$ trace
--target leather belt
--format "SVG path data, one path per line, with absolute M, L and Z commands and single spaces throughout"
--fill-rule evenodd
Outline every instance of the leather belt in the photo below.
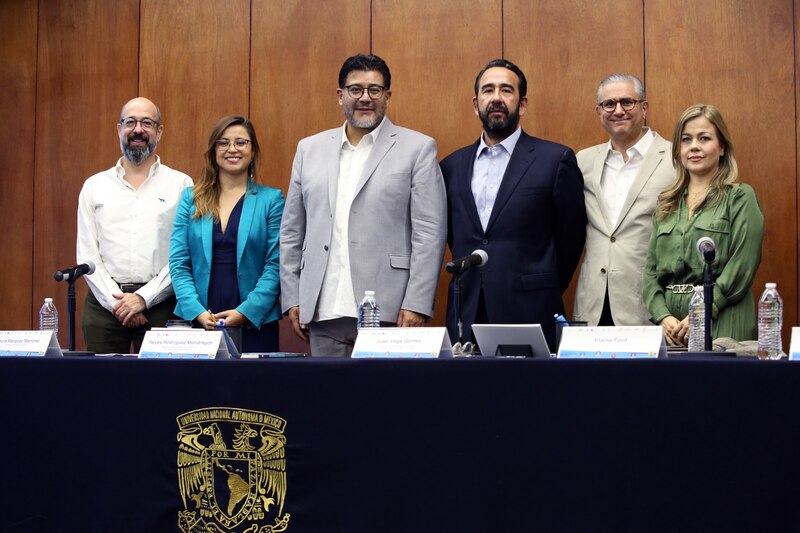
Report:
M 146 283 L 118 283 L 120 290 L 124 293 L 133 293 L 142 287 L 146 285 Z
M 667 285 L 665 289 L 670 290 L 675 294 L 688 294 L 694 292 L 694 286 L 691 284 L 676 284 L 672 285 Z

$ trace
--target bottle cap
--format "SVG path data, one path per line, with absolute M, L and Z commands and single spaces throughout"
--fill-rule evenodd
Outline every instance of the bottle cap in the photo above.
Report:
M 47 303 L 52 303 L 53 301 L 53 299 L 49 297 L 48 297 L 44 299 L 44 302 Z
M 776 283 L 772 282 L 768 282 L 765 284 L 765 288 L 768 289 L 775 289 L 776 287 Z
M 695 293 L 699 292 L 703 292 L 704 288 L 702 285 L 696 285 L 698 286 L 694 286 L 694 291 Z
M 375 292 L 372 290 L 365 290 L 364 292 L 365 296 L 374 296 Z

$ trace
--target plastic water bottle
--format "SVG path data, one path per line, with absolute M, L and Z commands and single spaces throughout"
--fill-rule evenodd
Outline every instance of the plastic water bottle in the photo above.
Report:
M 705 346 L 705 306 L 703 286 L 694 286 L 694 292 L 690 299 L 688 313 L 689 319 L 688 323 L 689 327 L 688 332 L 688 352 L 699 352 L 704 350 Z
M 359 328 L 380 327 L 380 309 L 374 297 L 375 292 L 367 289 L 364 293 L 364 297 L 361 302 L 359 308 L 359 314 L 357 326 Z
M 40 330 L 53 330 L 57 335 L 58 329 L 58 312 L 53 302 L 53 298 L 45 298 L 44 303 L 39 312 L 40 326 Z
M 774 283 L 766 283 L 764 291 L 759 301 L 758 308 L 758 359 L 779 359 L 782 354 L 782 340 L 781 336 L 782 330 L 783 303 Z

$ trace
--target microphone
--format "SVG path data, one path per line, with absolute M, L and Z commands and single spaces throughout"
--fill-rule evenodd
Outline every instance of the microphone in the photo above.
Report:
M 487 263 L 488 259 L 488 254 L 483 250 L 478 249 L 471 254 L 465 257 L 448 262 L 445 267 L 447 272 L 453 274 L 459 274 L 464 272 L 473 267 L 481 267 Z
M 91 274 L 95 271 L 95 266 L 93 262 L 87 261 L 86 263 L 77 265 L 69 268 L 58 271 L 54 273 L 54 279 L 57 281 L 73 281 L 84 275 Z
M 715 243 L 712 238 L 706 236 L 702 236 L 697 242 L 697 249 L 700 256 L 705 262 L 710 264 L 715 260 L 716 256 L 716 247 Z

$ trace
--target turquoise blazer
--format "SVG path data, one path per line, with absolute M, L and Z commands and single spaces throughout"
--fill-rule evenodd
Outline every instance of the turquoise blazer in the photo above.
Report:
M 280 288 L 279 273 L 279 234 L 284 203 L 283 194 L 279 189 L 250 183 L 244 201 L 237 236 L 237 265 L 239 294 L 242 302 L 237 308 L 256 329 L 281 317 L 279 301 Z M 170 272 L 177 303 L 174 314 L 186 320 L 192 320 L 207 310 L 209 284 L 211 271 L 213 219 L 209 216 L 192 219 L 195 209 L 193 188 L 188 188 L 183 191 L 177 211 L 170 243 Z

